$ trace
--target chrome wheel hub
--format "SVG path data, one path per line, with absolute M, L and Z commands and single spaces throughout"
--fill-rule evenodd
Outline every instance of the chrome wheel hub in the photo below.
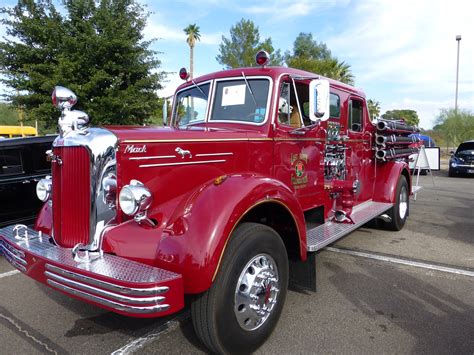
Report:
M 406 186 L 402 186 L 400 193 L 399 200 L 399 215 L 401 219 L 404 219 L 407 213 L 408 209 L 408 194 Z
M 269 317 L 277 302 L 277 298 L 279 293 L 279 279 L 277 266 L 273 258 L 267 254 L 258 254 L 249 261 L 240 274 L 235 290 L 234 305 L 234 310 L 238 323 L 244 330 L 251 331 L 260 327 Z

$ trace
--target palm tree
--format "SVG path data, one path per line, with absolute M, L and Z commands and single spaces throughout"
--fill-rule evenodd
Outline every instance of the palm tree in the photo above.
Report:
M 190 76 L 191 80 L 193 78 L 194 66 L 194 47 L 196 43 L 196 41 L 199 41 L 201 36 L 200 31 L 200 27 L 195 24 L 189 24 L 184 30 L 187 36 L 186 40 L 190 48 Z
M 314 59 L 303 57 L 295 57 L 287 59 L 287 66 L 309 71 L 315 73 L 346 83 L 350 85 L 354 85 L 354 76 L 351 71 L 350 66 L 343 61 L 339 61 L 336 57 L 321 59 Z
M 350 69 L 350 65 L 344 62 L 345 61 L 338 62 L 337 58 L 333 58 L 334 71 L 332 77 L 335 79 L 348 84 L 350 85 L 354 85 L 354 76 L 351 71 Z
M 371 119 L 374 119 L 380 116 L 380 103 L 377 101 L 370 99 L 367 102 L 368 108 L 370 113 Z

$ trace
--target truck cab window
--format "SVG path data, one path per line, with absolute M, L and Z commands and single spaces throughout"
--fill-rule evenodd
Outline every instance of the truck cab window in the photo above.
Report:
M 309 117 L 309 87 L 306 83 L 300 82 L 296 82 L 296 88 L 292 81 L 286 81 L 281 84 L 278 106 L 278 122 L 282 124 L 297 128 L 311 124 Z
M 185 126 L 194 123 L 204 121 L 207 109 L 210 85 L 209 83 L 197 87 L 193 86 L 178 93 L 174 110 L 174 124 L 178 126 Z
M 254 123 L 259 124 L 264 122 L 266 117 L 270 81 L 267 79 L 256 79 L 248 78 L 246 79 L 220 81 L 216 83 L 215 96 L 213 103 L 212 111 L 210 121 L 230 121 Z
M 335 118 L 340 118 L 340 96 L 334 93 L 330 93 L 330 117 Z
M 353 99 L 352 98 L 349 102 L 349 129 L 355 132 L 361 132 L 362 130 L 363 116 L 363 108 L 362 101 Z

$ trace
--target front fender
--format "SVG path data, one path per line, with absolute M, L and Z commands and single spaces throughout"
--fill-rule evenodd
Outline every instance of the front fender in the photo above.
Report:
M 285 206 L 291 213 L 299 232 L 301 257 L 306 258 L 306 238 L 303 212 L 290 189 L 281 183 L 270 178 L 251 175 L 236 175 L 226 177 L 222 183 L 216 185 L 213 181 L 198 189 L 187 198 L 185 202 L 179 204 L 163 231 L 163 235 L 157 253 L 157 261 L 160 267 L 166 268 L 166 259 L 175 264 L 175 270 L 183 275 L 185 293 L 191 293 L 202 292 L 210 287 L 228 239 L 243 216 L 255 206 L 268 201 L 274 201 Z
M 49 202 L 47 202 L 43 204 L 43 205 L 36 218 L 34 228 L 36 231 L 40 231 L 48 235 L 51 235 L 52 230 L 53 226 L 52 214 L 52 210 L 51 206 Z
M 395 203 L 396 199 L 396 191 L 397 185 L 400 175 L 404 175 L 407 179 L 409 187 L 409 191 L 411 191 L 411 177 L 408 169 L 408 165 L 404 162 L 398 161 L 390 161 L 377 166 L 376 177 L 374 196 L 374 201 L 380 202 Z

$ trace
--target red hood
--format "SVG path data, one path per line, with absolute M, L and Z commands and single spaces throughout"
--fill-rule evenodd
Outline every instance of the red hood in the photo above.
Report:
M 251 136 L 261 136 L 264 132 L 254 130 L 236 129 L 234 128 L 231 130 L 223 128 L 210 128 L 195 126 L 191 128 L 183 129 L 178 129 L 170 127 L 146 126 L 107 126 L 106 128 L 116 135 L 120 143 L 128 142 L 147 141 L 168 141 L 196 139 L 221 139 L 244 138 Z

